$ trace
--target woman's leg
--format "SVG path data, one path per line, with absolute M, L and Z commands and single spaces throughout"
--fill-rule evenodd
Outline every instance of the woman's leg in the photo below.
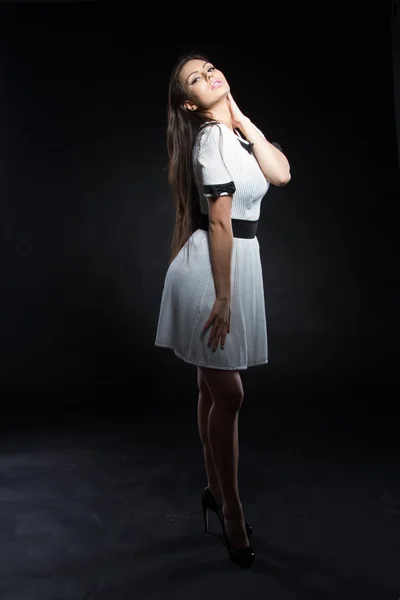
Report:
M 220 506 L 222 503 L 222 496 L 218 478 L 213 461 L 211 449 L 208 438 L 208 425 L 209 413 L 213 403 L 213 399 L 205 379 L 198 367 L 197 377 L 199 393 L 198 396 L 197 415 L 199 434 L 201 442 L 202 442 L 205 466 L 208 485 L 214 498 Z
M 209 411 L 208 422 L 208 443 L 211 449 L 213 462 L 220 486 L 223 505 L 223 511 L 228 538 L 236 548 L 246 547 L 249 543 L 246 533 L 243 512 L 238 489 L 238 422 L 239 412 L 244 396 L 241 378 L 238 371 L 228 371 L 199 367 L 201 374 L 204 378 L 213 400 L 213 404 Z

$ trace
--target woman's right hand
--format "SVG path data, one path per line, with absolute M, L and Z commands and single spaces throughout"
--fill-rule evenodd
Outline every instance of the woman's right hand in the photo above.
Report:
M 230 321 L 231 315 L 230 300 L 229 298 L 221 299 L 216 298 L 209 318 L 205 324 L 203 330 L 205 332 L 212 326 L 208 342 L 208 347 L 212 347 L 213 352 L 215 352 L 220 342 L 222 351 L 224 348 L 226 335 L 230 333 Z

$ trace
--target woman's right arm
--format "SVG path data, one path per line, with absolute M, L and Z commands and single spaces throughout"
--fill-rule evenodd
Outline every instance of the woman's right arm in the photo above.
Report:
M 233 243 L 233 235 L 231 218 L 232 200 L 232 196 L 225 195 L 217 198 L 208 198 L 209 212 L 209 239 L 210 255 L 217 300 L 231 300 L 231 263 Z

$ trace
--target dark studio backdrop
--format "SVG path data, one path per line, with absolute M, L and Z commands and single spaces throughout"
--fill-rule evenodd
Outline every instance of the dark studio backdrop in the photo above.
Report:
M 326 22 L 287 22 L 277 30 L 270 26 L 267 41 L 245 43 L 240 35 L 231 38 L 237 45 L 182 42 L 158 47 L 140 42 L 122 9 L 86 4 L 1 5 L 0 62 L 1 168 L 1 234 L 0 387 L 4 418 L 12 415 L 42 418 L 51 414 L 122 414 L 158 410 L 193 413 L 197 398 L 196 368 L 177 359 L 172 351 L 153 346 L 174 221 L 173 205 L 167 183 L 165 134 L 168 77 L 175 61 L 183 52 L 202 51 L 226 73 L 234 99 L 270 141 L 279 141 L 291 164 L 292 181 L 284 188 L 271 187 L 263 201 L 258 234 L 263 268 L 269 340 L 269 364 L 243 372 L 244 388 L 251 402 L 278 406 L 352 414 L 397 409 L 392 403 L 398 380 L 398 294 L 397 219 L 399 185 L 390 6 L 383 16 L 383 2 L 374 2 L 363 18 L 326 28 Z

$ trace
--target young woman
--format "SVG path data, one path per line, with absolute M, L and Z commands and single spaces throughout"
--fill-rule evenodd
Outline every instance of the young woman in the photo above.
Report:
M 197 365 L 199 434 L 203 445 L 208 485 L 202 493 L 202 503 L 207 532 L 207 509 L 215 510 L 220 519 L 225 544 L 232 560 L 244 567 L 250 566 L 255 558 L 248 537 L 253 529 L 245 522 L 238 489 L 238 414 L 244 398 L 240 370 L 268 362 L 266 314 L 259 246 L 256 234 L 261 202 L 270 185 L 283 186 L 290 180 L 290 168 L 287 158 L 277 146 L 269 142 L 255 125 L 241 111 L 231 95 L 229 85 L 222 71 L 202 55 L 189 55 L 180 60 L 173 70 L 169 87 L 167 142 L 169 157 L 169 181 L 175 202 L 176 216 L 170 259 L 162 296 L 155 345 L 173 349 L 176 355 L 188 363 Z

